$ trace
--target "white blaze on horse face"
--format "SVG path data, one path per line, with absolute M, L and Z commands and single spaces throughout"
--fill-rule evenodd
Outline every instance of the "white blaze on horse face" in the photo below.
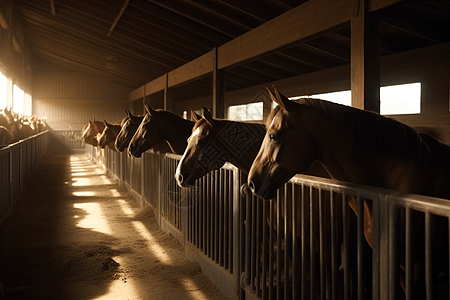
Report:
M 198 126 L 192 135 L 192 137 L 196 136 L 200 134 L 200 129 Z

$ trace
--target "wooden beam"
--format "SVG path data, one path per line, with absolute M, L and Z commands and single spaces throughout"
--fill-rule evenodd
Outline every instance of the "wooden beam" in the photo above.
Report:
M 55 6 L 54 1 L 55 0 L 50 0 L 50 10 L 52 15 L 55 16 L 56 14 Z
M 107 36 L 110 36 L 112 32 L 116 26 L 123 14 L 128 5 L 129 1 L 130 0 L 125 0 L 125 1 L 119 13 L 116 17 L 107 34 Z
M 213 54 L 214 50 L 213 50 L 193 60 L 170 72 L 169 71 L 168 86 L 173 87 L 183 83 L 189 82 L 191 80 L 210 74 L 213 70 L 212 62 L 213 58 Z
M 380 111 L 380 50 L 379 21 L 377 12 L 371 13 L 367 13 L 367 2 L 370 0 L 353 0 L 351 24 L 351 78 L 352 106 L 361 109 L 373 111 L 379 113 Z

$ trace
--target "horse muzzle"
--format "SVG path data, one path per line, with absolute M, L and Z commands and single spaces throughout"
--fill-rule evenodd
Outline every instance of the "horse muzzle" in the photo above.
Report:
M 276 196 L 277 189 L 273 187 L 270 183 L 270 178 L 267 176 L 262 177 L 258 176 L 253 176 L 248 178 L 248 185 L 252 192 L 254 194 L 259 197 L 264 199 L 265 200 L 269 200 L 275 198 Z
M 196 180 L 193 174 L 185 172 L 180 172 L 182 173 L 177 172 L 175 177 L 176 177 L 177 184 L 181 187 L 186 188 L 193 188 L 194 186 L 195 180 Z

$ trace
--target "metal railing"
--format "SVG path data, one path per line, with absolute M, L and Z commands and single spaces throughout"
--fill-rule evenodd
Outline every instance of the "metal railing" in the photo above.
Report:
M 47 150 L 49 143 L 49 132 L 46 131 L 4 147 L 0 149 L 0 225 L 2 224 L 4 219 L 10 214 L 17 200 L 21 194 L 26 180 L 34 170 L 35 167 Z
M 199 179 L 193 189 L 180 189 L 173 178 L 180 155 L 146 152 L 138 159 L 107 149 L 101 164 L 132 191 L 143 205 L 149 204 L 154 208 L 161 227 L 175 235 L 185 245 L 187 255 L 199 261 L 205 273 L 224 291 L 234 298 L 251 299 L 417 299 L 417 286 L 424 286 L 424 299 L 449 298 L 448 251 L 441 257 L 432 250 L 437 241 L 436 230 L 444 231 L 444 250 L 448 247 L 450 204 L 447 200 L 399 193 L 393 191 L 301 175 L 297 175 L 278 191 L 277 198 L 269 201 L 254 196 L 246 185 L 246 175 L 230 164 Z M 413 281 L 413 251 L 424 248 L 419 257 L 424 263 L 424 278 L 421 282 Z M 440 258 L 445 270 L 438 280 L 433 271 Z M 95 148 L 88 146 L 86 151 L 92 158 L 103 157 L 95 154 Z M 372 207 L 373 220 L 364 215 L 365 207 Z M 372 221 L 371 232 L 365 231 L 365 223 Z M 369 233 L 372 247 L 369 247 L 365 233 Z M 356 214 L 348 203 L 355 203 Z

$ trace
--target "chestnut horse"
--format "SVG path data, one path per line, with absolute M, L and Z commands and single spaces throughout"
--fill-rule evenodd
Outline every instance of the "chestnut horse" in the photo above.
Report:
M 136 157 L 140 157 L 142 153 L 149 149 L 154 147 L 162 142 L 166 141 L 173 153 L 182 154 L 187 146 L 187 140 L 190 135 L 194 122 L 184 119 L 169 111 L 160 109 L 153 110 L 146 102 L 144 105 L 146 112 L 140 125 L 130 142 L 128 149 L 130 154 Z
M 188 144 L 182 157 L 178 164 L 175 177 L 179 186 L 184 187 L 192 188 L 196 180 L 212 171 L 220 168 L 227 162 L 231 163 L 244 173 L 248 173 L 254 159 L 258 153 L 265 134 L 264 125 L 256 123 L 233 121 L 213 118 L 210 112 L 207 108 L 202 106 L 202 112 L 203 118 L 200 118 L 191 110 L 192 117 L 196 122 L 192 129 L 192 133 L 188 140 Z M 302 174 L 331 178 L 321 164 L 316 162 L 307 170 Z M 295 212 L 296 223 L 301 225 L 302 210 L 306 210 L 305 215 L 308 219 L 310 208 L 306 207 Z M 331 248 L 327 247 L 325 251 L 327 251 L 326 262 L 323 262 L 331 269 Z M 271 224 L 269 216 L 266 216 L 267 224 L 277 231 L 277 222 Z M 315 206 L 313 218 L 318 219 L 318 211 L 317 202 L 312 202 Z M 329 201 L 325 201 L 324 211 L 329 214 Z M 286 230 L 292 233 L 292 222 L 288 222 Z M 281 200 L 281 212 L 283 212 L 285 203 L 288 199 Z M 277 209 L 277 201 L 273 201 L 273 208 L 275 216 Z M 330 278 L 328 276 L 327 288 L 327 293 L 330 294 Z M 319 244 L 317 239 L 314 248 L 319 253 Z M 309 222 L 306 222 L 306 232 L 309 232 Z M 300 238 L 300 231 L 296 230 L 297 238 Z M 309 244 L 310 240 L 308 237 L 304 243 Z M 330 230 L 330 225 L 325 227 Z M 331 232 L 325 233 L 329 236 Z M 331 275 L 328 271 L 327 276 Z
M 105 119 L 104 122 L 105 127 L 98 139 L 98 144 L 101 148 L 105 148 L 107 146 L 114 151 L 117 151 L 114 145 L 116 138 L 116 137 L 122 127 L 118 124 L 114 124 L 108 123 Z
M 102 133 L 104 129 L 105 125 L 100 121 L 96 121 L 94 117 L 93 120 L 89 119 L 89 124 L 85 125 L 82 131 L 82 137 L 81 137 L 84 142 L 93 146 L 98 146 L 98 135 Z
M 275 87 L 275 94 L 268 90 L 272 100 L 278 104 L 269 115 L 266 125 L 266 134 L 260 150 L 251 167 L 248 178 L 248 183 L 253 193 L 265 199 L 270 199 L 274 197 L 278 188 L 288 181 L 294 175 L 308 168 L 314 160 L 322 162 L 331 177 L 338 180 L 379 187 L 404 192 L 450 199 L 450 177 L 449 148 L 436 140 L 430 146 L 415 130 L 395 120 L 373 113 L 317 99 L 300 99 L 295 102 L 280 94 Z M 439 230 L 434 231 L 433 244 L 435 254 L 441 261 L 434 260 L 434 276 L 442 267 L 448 274 L 448 226 L 445 219 L 436 217 L 435 224 Z M 372 207 L 364 201 L 364 219 L 369 221 L 365 224 L 364 232 L 368 242 L 372 247 Z M 424 253 L 422 247 L 415 247 L 413 255 L 415 274 L 423 277 Z M 413 231 L 419 241 L 423 241 L 423 229 L 418 222 L 413 222 Z M 356 201 L 350 200 L 349 204 L 356 213 Z M 423 290 L 418 289 L 414 296 L 423 297 Z M 443 159 L 442 153 L 448 158 Z M 418 281 L 423 286 L 424 281 Z

